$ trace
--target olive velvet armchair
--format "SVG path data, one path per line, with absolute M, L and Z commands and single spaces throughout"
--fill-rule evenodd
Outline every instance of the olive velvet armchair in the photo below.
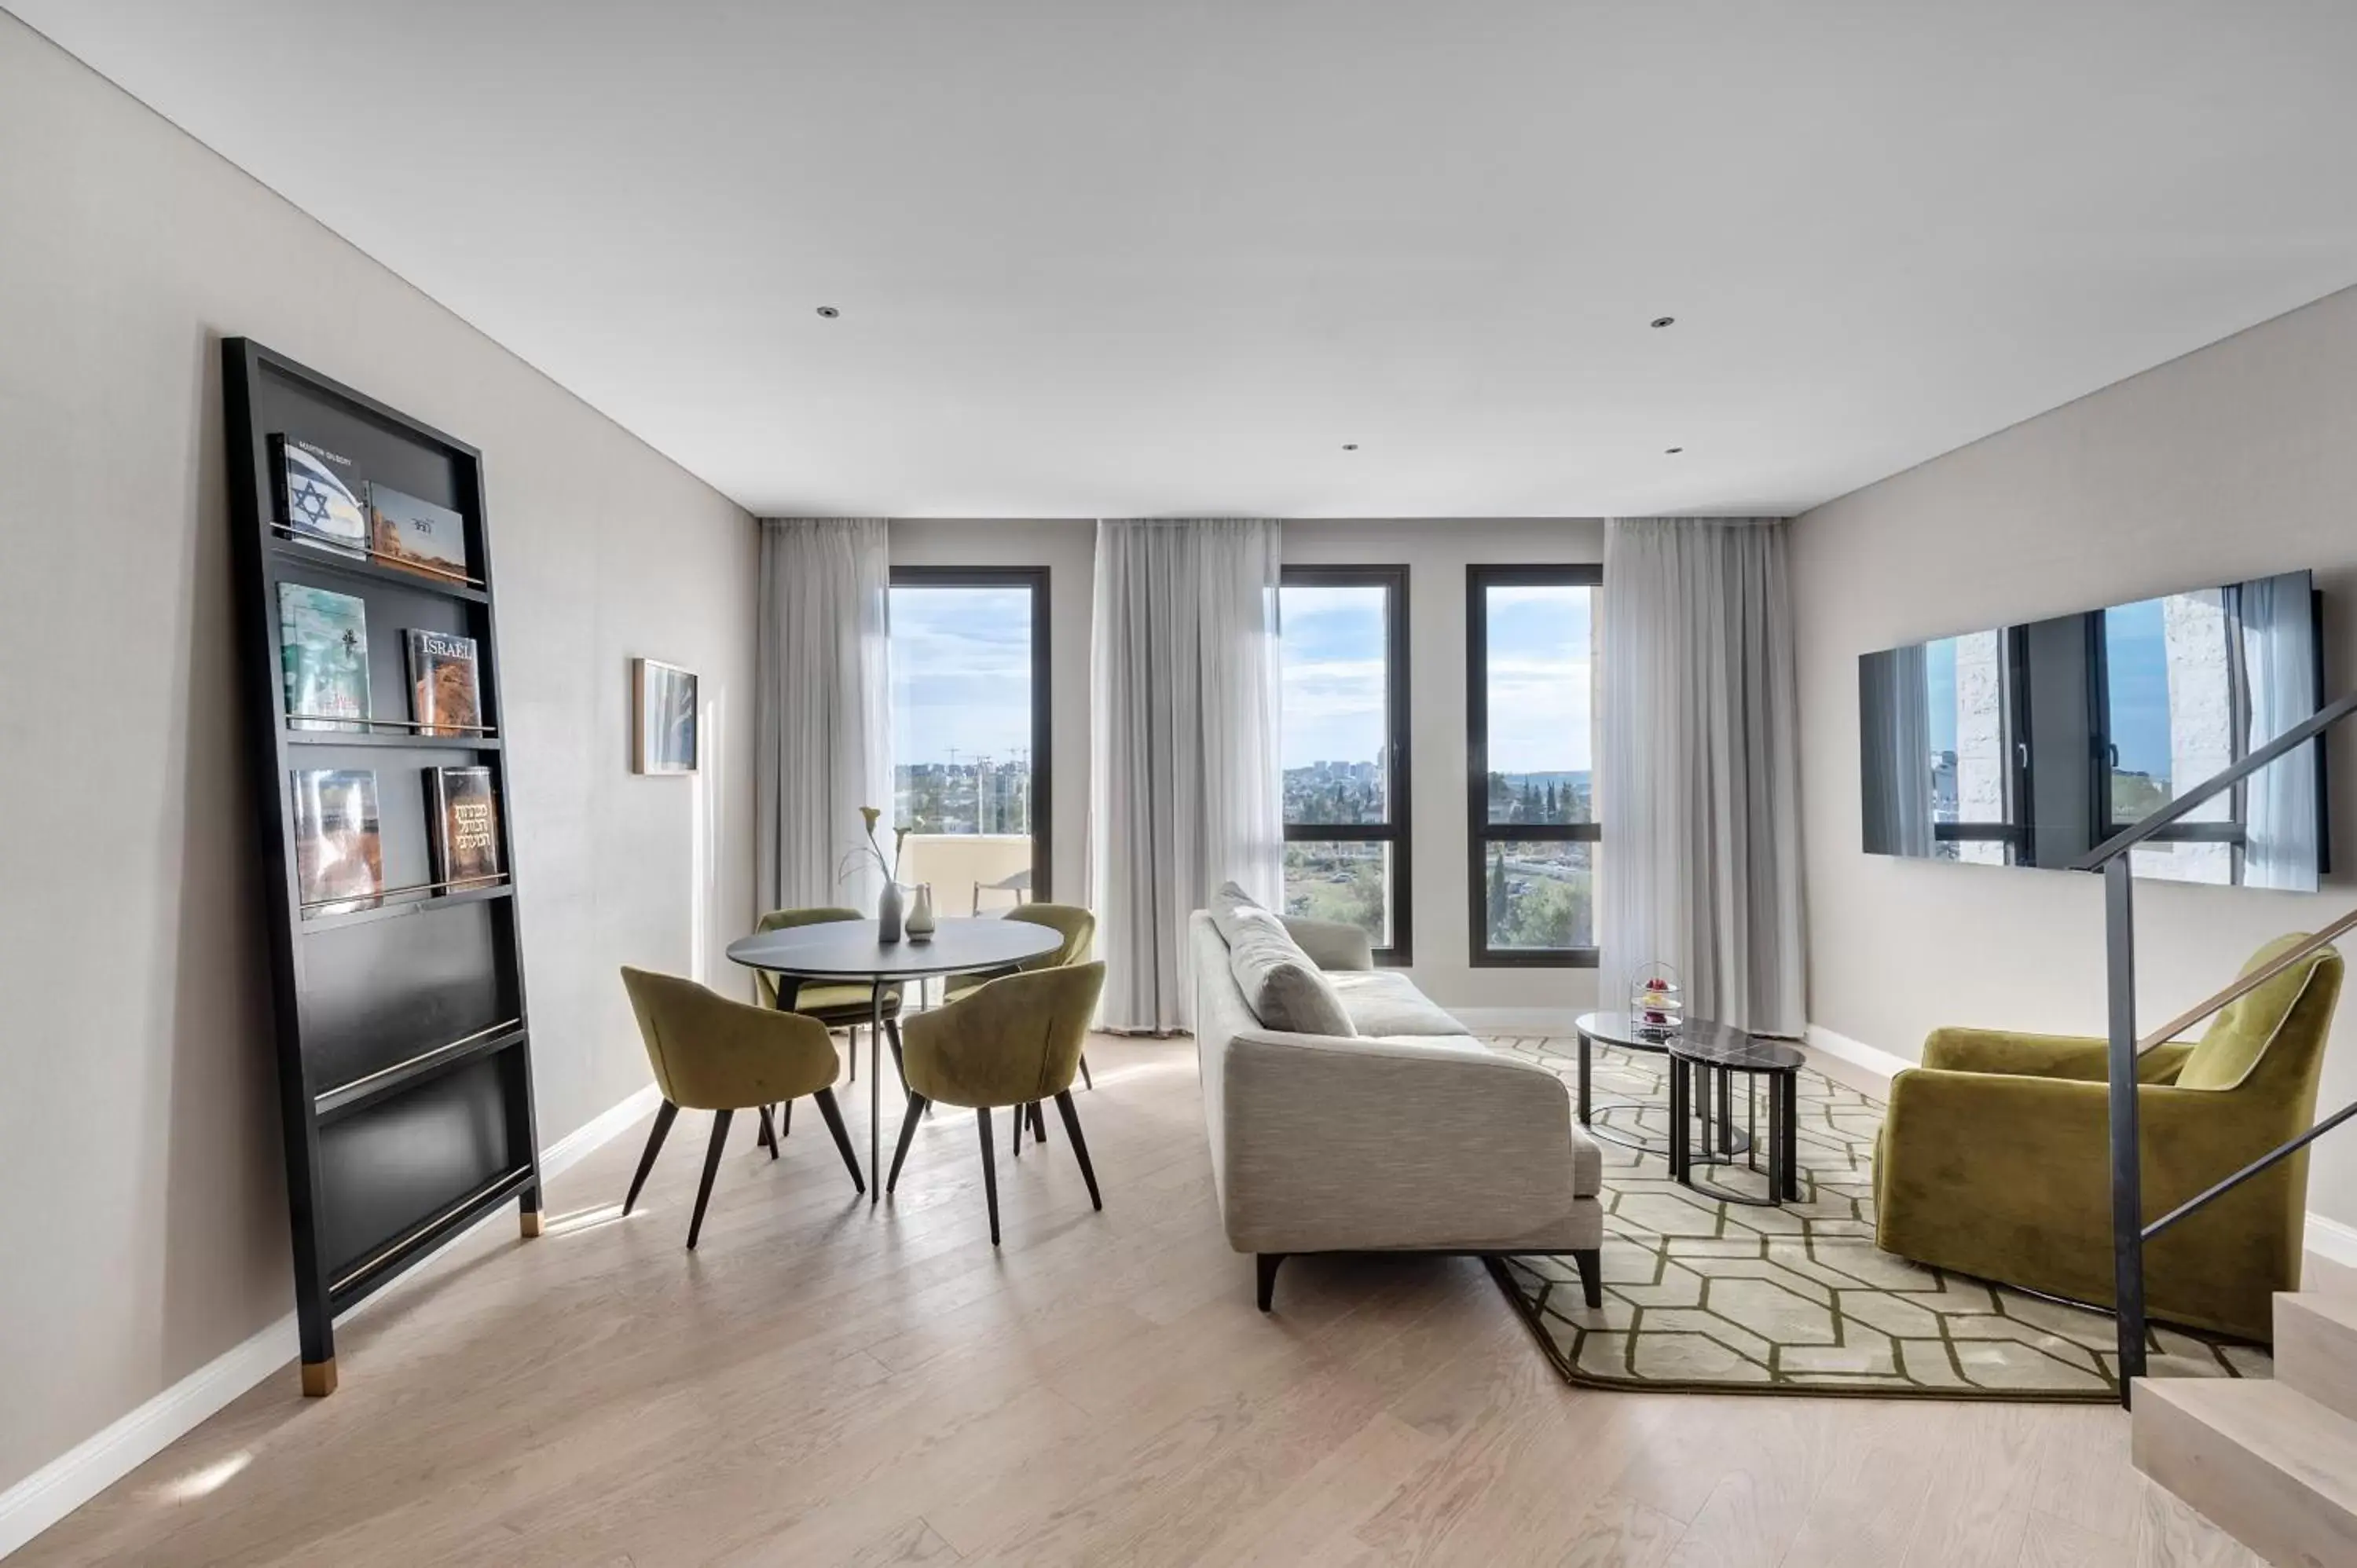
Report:
M 2114 1299 L 2105 1041 L 1944 1027 L 1928 1037 L 1921 1065 L 1896 1076 L 1878 1150 L 1875 1180 L 1878 1244 L 1921 1263 L 2109 1308 Z M 2313 1116 L 2321 1061 L 2344 971 L 2340 953 L 2327 946 L 2222 1009 L 2199 1042 L 2158 1045 L 2137 1065 L 2143 1201 L 2147 1224 L 2308 1129 Z M 2306 1197 L 2305 1151 L 2276 1165 L 2156 1237 L 2146 1251 L 2147 1310 L 2157 1319 L 2263 1342 L 2271 1339 L 2271 1295 L 2299 1284 Z M 2244 975 L 2273 962 L 2307 939 L 2296 933 L 2266 945 L 2244 966 Z

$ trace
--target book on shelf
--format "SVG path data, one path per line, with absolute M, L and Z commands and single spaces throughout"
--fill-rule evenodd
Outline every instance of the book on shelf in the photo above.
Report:
M 291 729 L 317 731 L 365 730 L 371 710 L 365 604 L 355 596 L 292 582 L 280 582 L 278 591 L 285 708 Z
M 482 733 L 475 639 L 464 636 L 411 628 L 405 635 L 414 720 L 421 736 L 469 736 Z
M 297 770 L 293 776 L 296 851 L 299 900 L 304 917 L 363 909 L 380 901 L 384 891 L 376 775 L 371 770 Z
M 382 484 L 368 485 L 371 548 L 379 560 L 425 575 L 460 582 L 468 581 L 464 521 L 458 512 L 410 496 Z
M 278 434 L 270 438 L 279 467 L 278 521 L 292 533 L 334 546 L 341 553 L 366 555 L 369 528 L 360 497 L 366 485 L 354 471 L 351 459 L 291 435 Z
M 487 766 L 428 768 L 426 795 L 434 880 L 450 891 L 496 883 L 502 878 L 498 806 L 491 771 Z

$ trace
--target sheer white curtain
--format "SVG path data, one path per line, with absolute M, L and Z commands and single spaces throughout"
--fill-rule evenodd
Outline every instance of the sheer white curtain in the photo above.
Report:
M 849 852 L 866 842 L 858 809 L 872 804 L 886 813 L 877 833 L 888 851 L 893 798 L 890 761 L 888 624 L 888 555 L 887 522 L 880 519 L 768 519 L 760 523 L 757 692 L 757 890 L 765 908 L 842 905 L 873 912 L 882 877 L 871 863 L 839 883 L 837 870 Z
M 1609 998 L 1630 965 L 1658 960 L 1681 969 L 1693 1012 L 1742 1027 L 1796 1034 L 1805 1024 L 1798 822 L 1796 685 L 1784 522 L 1770 520 L 1613 520 L 1608 523 L 1601 656 L 1603 696 L 1598 807 L 1606 834 L 1599 875 L 1601 964 Z
M 1273 908 L 1281 897 L 1282 809 L 1277 734 L 1279 529 L 1275 521 L 1236 520 L 1101 521 L 1097 542 L 1092 660 L 1092 783 L 1089 880 L 1099 921 L 1098 950 L 1108 965 L 1102 1016 L 1107 1027 L 1163 1032 L 1188 1026 L 1191 1000 L 1185 967 L 1187 918 L 1228 878 Z

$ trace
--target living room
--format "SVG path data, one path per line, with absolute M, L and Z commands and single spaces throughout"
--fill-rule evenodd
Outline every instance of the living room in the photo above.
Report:
M 0 1107 L 0 1555 L 15 1563 L 2300 1563 L 2357 1562 L 2357 1058 L 2334 1043 L 2357 839 L 2357 14 L 2309 5 L 1657 6 L 298 6 L 286 0 L 5 0 L 0 14 L 0 618 L 29 678 L 0 693 L 9 1042 Z

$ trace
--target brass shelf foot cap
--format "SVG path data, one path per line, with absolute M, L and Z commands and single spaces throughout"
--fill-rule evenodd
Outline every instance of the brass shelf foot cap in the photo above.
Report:
M 306 1397 L 314 1398 L 325 1397 L 334 1392 L 338 1385 L 337 1363 L 332 1357 L 323 1361 L 301 1363 L 302 1391 Z
M 544 1217 L 541 1211 L 534 1209 L 524 1209 L 520 1213 L 520 1227 L 522 1236 L 526 1239 L 539 1238 L 544 1232 Z

